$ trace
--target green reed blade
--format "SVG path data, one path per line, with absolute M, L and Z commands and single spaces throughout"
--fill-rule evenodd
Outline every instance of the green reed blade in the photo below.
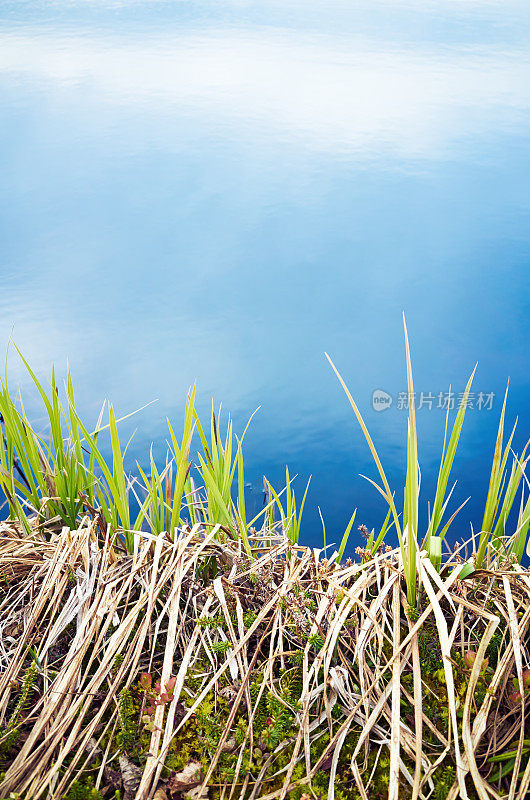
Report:
M 444 442 L 432 514 L 427 533 L 425 545 L 427 548 L 430 537 L 436 535 L 440 526 L 446 505 L 445 500 L 445 495 L 463 425 L 471 387 L 477 367 L 476 364 L 466 385 L 460 406 L 456 416 L 447 449 L 445 449 L 449 410 L 449 402 L 447 409 Z
M 339 547 L 337 559 L 339 563 L 342 560 L 345 549 L 356 517 L 357 509 L 355 509 L 349 521 L 342 538 L 341 543 Z M 389 511 L 390 514 L 390 508 Z

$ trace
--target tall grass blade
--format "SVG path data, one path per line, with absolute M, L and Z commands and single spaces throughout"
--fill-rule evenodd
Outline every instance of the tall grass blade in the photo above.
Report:
M 467 383 L 463 394 L 459 409 L 457 413 L 447 448 L 445 448 L 449 411 L 449 402 L 447 408 L 443 449 L 432 513 L 426 537 L 425 546 L 428 551 L 430 537 L 437 534 L 441 523 L 445 506 L 445 496 L 450 475 L 459 441 L 469 397 L 470 390 L 477 366 L 475 366 Z

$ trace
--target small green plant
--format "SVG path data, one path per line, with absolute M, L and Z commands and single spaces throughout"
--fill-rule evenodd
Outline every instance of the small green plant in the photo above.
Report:
M 489 779 L 493 784 L 512 774 L 516 763 L 519 741 L 515 740 L 513 748 L 489 758 L 488 763 L 494 764 L 499 767 Z M 524 765 L 527 763 L 530 756 L 530 739 L 524 739 L 522 744 L 521 755 L 521 764 Z M 520 773 L 519 777 L 524 776 L 524 768 Z
M 54 370 L 51 376 L 51 391 L 47 393 L 28 364 L 19 353 L 27 370 L 33 381 L 44 404 L 50 429 L 50 443 L 34 431 L 25 411 L 21 398 L 11 396 L 7 376 L 7 365 L 4 380 L 0 380 L 0 419 L 4 427 L 0 434 L 0 485 L 8 500 L 11 518 L 21 520 L 29 531 L 28 516 L 36 512 L 43 520 L 58 514 L 66 524 L 74 527 L 79 514 L 83 508 L 81 494 L 93 495 L 94 478 L 89 475 L 80 441 L 76 434 L 76 427 L 64 412 L 59 400 Z M 72 381 L 68 375 L 68 392 L 74 405 Z
M 135 719 L 135 712 L 133 699 L 129 689 L 124 688 L 120 691 L 118 699 L 118 704 L 120 731 L 118 735 L 119 743 L 121 748 L 125 753 L 133 750 L 137 737 L 137 723 Z
M 382 484 L 382 486 L 367 478 L 381 494 L 388 504 L 392 514 L 397 533 L 403 561 L 408 601 L 411 606 L 416 606 L 416 595 L 417 577 L 416 570 L 418 510 L 419 482 L 419 470 L 417 450 L 417 436 L 414 403 L 414 391 L 409 346 L 406 326 L 404 321 L 409 402 L 409 412 L 407 446 L 407 468 L 404 495 L 403 518 L 403 528 L 400 521 L 392 492 L 375 446 L 360 411 L 344 381 L 330 357 L 326 355 L 346 394 L 368 444 L 377 467 Z
M 123 654 L 120 653 L 116 654 L 116 655 L 114 659 L 113 669 L 113 673 L 115 676 L 118 672 L 123 663 L 124 659 Z
M 140 691 L 144 696 L 144 707 L 145 713 L 142 720 L 147 730 L 154 731 L 154 715 L 158 706 L 164 706 L 172 701 L 174 696 L 174 691 L 177 679 L 176 677 L 170 677 L 165 686 L 165 690 L 162 691 L 160 680 L 153 683 L 153 677 L 151 673 L 144 673 L 140 676 L 139 687 Z
M 193 432 L 195 409 L 195 386 L 186 400 L 183 435 L 180 443 L 168 418 L 167 422 L 170 434 L 171 460 L 166 459 L 166 467 L 160 472 L 157 468 L 151 448 L 150 457 L 150 472 L 148 476 L 137 463 L 143 481 L 146 498 L 142 504 L 134 527 L 139 527 L 145 517 L 148 522 L 152 533 L 157 535 L 166 531 L 172 540 L 175 532 L 183 523 L 183 503 L 186 498 L 192 521 L 196 523 L 192 488 L 189 475 L 191 465 L 189 456 Z
M 292 480 L 290 476 L 288 467 L 286 467 L 286 482 L 284 490 L 280 493 L 277 493 L 268 480 L 265 479 L 265 485 L 268 491 L 269 495 L 275 502 L 280 514 L 280 519 L 282 530 L 286 537 L 295 545 L 299 542 L 300 529 L 303 511 L 311 479 L 308 480 L 302 500 L 298 510 L 295 494 L 291 486 Z M 281 502 L 280 495 L 285 492 L 285 509 Z
M 45 408 L 50 430 L 50 442 L 34 431 L 28 419 L 21 398 L 13 398 L 10 392 L 6 373 L 4 380 L 0 379 L 0 415 L 4 428 L 0 435 L 0 485 L 8 500 L 11 518 L 21 520 L 29 531 L 28 512 L 36 513 L 42 520 L 58 515 L 71 529 L 75 528 L 81 516 L 98 510 L 115 530 L 120 525 L 125 531 L 125 539 L 130 553 L 133 548 L 129 504 L 129 481 L 124 468 L 124 457 L 127 447 L 122 452 L 116 424 L 127 417 L 117 420 L 113 408 L 109 405 L 109 424 L 102 426 L 103 408 L 94 431 L 90 433 L 79 417 L 76 407 L 72 378 L 68 370 L 65 390 L 67 403 L 61 404 L 53 367 L 51 376 L 50 391 L 46 390 L 20 352 L 15 346 Z M 110 432 L 113 465 L 108 464 L 98 445 L 98 436 L 107 428 Z M 95 474 L 96 466 L 101 471 L 101 478 Z
M 38 674 L 38 669 L 36 664 L 34 661 L 26 671 L 22 682 L 22 686 L 19 698 L 6 726 L 8 731 L 13 731 L 17 724 L 23 711 L 27 701 L 34 687 Z
M 74 780 L 68 792 L 64 797 L 64 800 L 104 800 L 103 796 L 94 786 L 92 777 L 90 776 L 83 782 L 78 780 Z
M 448 439 L 449 403 L 447 410 L 442 455 L 435 496 L 425 536 L 420 542 L 418 527 L 418 509 L 420 488 L 415 397 L 410 351 L 406 323 L 403 315 L 407 376 L 409 416 L 408 420 L 406 473 L 402 514 L 398 514 L 394 497 L 377 451 L 359 409 L 343 379 L 330 357 L 326 355 L 345 392 L 373 456 L 382 485 L 367 478 L 388 503 L 388 514 L 380 534 L 375 542 L 372 534 L 367 552 L 375 553 L 388 527 L 390 515 L 395 526 L 401 552 L 407 589 L 407 597 L 410 608 L 415 608 L 417 595 L 417 553 L 422 547 L 426 550 L 433 565 L 439 571 L 441 567 L 442 543 L 451 524 L 464 504 L 459 507 L 442 527 L 443 519 L 452 491 L 447 494 L 447 488 L 463 424 L 471 387 L 476 368 L 472 372 L 464 390 L 451 433 Z M 499 426 L 484 516 L 476 560 L 476 567 L 482 566 L 488 545 L 498 552 L 506 539 L 505 527 L 528 461 L 525 447 L 520 458 L 516 454 L 508 478 L 506 467 L 515 428 L 503 448 L 503 436 L 506 399 L 505 395 Z M 530 525 L 530 497 L 524 506 L 522 497 L 516 533 L 508 541 L 508 552 L 520 561 L 523 555 Z M 467 575 L 473 570 L 468 564 Z
M 515 424 L 505 446 L 503 442 L 505 413 L 508 388 L 505 395 L 501 412 L 490 477 L 489 485 L 476 560 L 476 565 L 479 569 L 484 563 L 487 545 L 491 543 L 494 549 L 498 550 L 505 535 L 505 527 L 529 458 L 525 456 L 528 443 L 519 457 L 515 454 L 509 476 L 507 478 L 507 461 L 515 431 Z M 530 503 L 523 507 L 521 497 L 521 508 L 516 533 L 510 544 L 510 552 L 514 554 L 519 562 L 522 558 L 530 521 Z
M 308 642 L 312 648 L 318 652 L 323 648 L 324 644 L 324 640 L 320 634 L 313 634 L 308 637 Z
M 213 642 L 211 646 L 212 650 L 215 654 L 220 655 L 224 654 L 232 648 L 232 644 L 228 641 L 221 641 L 217 642 Z

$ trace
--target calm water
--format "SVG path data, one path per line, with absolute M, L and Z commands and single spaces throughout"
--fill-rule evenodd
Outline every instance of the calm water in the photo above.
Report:
M 305 542 L 321 544 L 319 504 L 331 539 L 339 539 L 354 506 L 368 526 L 380 523 L 382 507 L 375 492 L 358 474 L 375 475 L 364 441 L 323 353 L 329 351 L 359 402 L 398 494 L 403 481 L 406 411 L 399 407 L 405 384 L 401 311 L 407 314 L 418 391 L 426 393 L 419 413 L 424 511 L 432 494 L 443 434 L 444 411 L 437 407 L 439 392 L 462 388 L 477 359 L 475 408 L 469 410 L 456 469 L 455 504 L 472 495 L 455 533 L 468 536 L 470 522 L 480 523 L 502 393 L 510 376 L 509 424 L 519 413 L 517 448 L 530 436 L 528 363 L 530 236 L 530 7 L 527 1 L 415 0 L 287 0 L 188 2 L 77 0 L 0 2 L 0 353 L 11 335 L 40 373 L 71 363 L 81 408 L 95 422 L 101 401 L 108 397 L 122 414 L 156 398 L 157 402 L 138 416 L 131 466 L 154 439 L 163 456 L 166 415 L 179 420 L 188 388 L 196 378 L 201 407 L 206 413 L 212 398 L 232 413 L 238 431 L 260 404 L 246 441 L 249 498 L 258 509 L 262 473 L 278 483 L 288 462 L 301 493 L 309 474 L 313 475 L 305 522 Z M 389 393 L 393 404 L 381 413 L 371 406 L 375 389 Z M 27 382 L 14 357 L 9 374 L 25 388 Z

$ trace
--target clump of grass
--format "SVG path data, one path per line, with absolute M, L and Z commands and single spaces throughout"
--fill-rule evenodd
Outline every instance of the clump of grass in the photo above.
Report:
M 124 458 L 128 444 L 122 451 L 117 428 L 118 421 L 111 404 L 108 409 L 109 423 L 102 426 L 103 408 L 94 431 L 89 432 L 77 413 L 72 379 L 68 371 L 65 389 L 66 398 L 64 406 L 59 399 L 59 393 L 53 368 L 49 390 L 45 389 L 21 353 L 17 349 L 44 406 L 50 433 L 48 440 L 34 430 L 26 414 L 22 399 L 11 394 L 6 374 L 4 380 L 0 380 L 0 412 L 3 429 L 0 433 L 0 486 L 8 501 L 11 518 L 21 521 L 28 532 L 31 527 L 30 518 L 35 515 L 41 523 L 56 517 L 74 529 L 85 513 L 98 514 L 104 522 L 116 529 L 121 526 L 128 549 L 132 552 L 131 524 L 129 498 L 130 481 L 124 469 Z M 97 443 L 100 434 L 108 429 L 110 434 L 112 462 L 108 463 Z M 139 517 L 136 527 L 142 522 Z
M 409 408 L 406 450 L 407 455 L 403 505 L 401 515 L 397 510 L 394 497 L 375 446 L 357 405 L 343 379 L 330 357 L 326 355 L 346 394 L 373 456 L 381 482 L 381 486 L 369 478 L 370 482 L 387 501 L 389 509 L 383 529 L 391 515 L 396 529 L 406 582 L 409 605 L 414 608 L 417 602 L 417 591 L 420 572 L 417 566 L 417 554 L 422 548 L 426 551 L 433 566 L 438 573 L 442 566 L 442 543 L 453 521 L 465 503 L 456 510 L 442 527 L 442 523 L 452 492 L 446 493 L 463 425 L 469 394 L 476 368 L 472 372 L 466 385 L 448 440 L 449 406 L 446 416 L 443 448 L 435 495 L 431 505 L 428 526 L 422 538 L 418 529 L 418 512 L 420 492 L 420 470 L 418 458 L 417 431 L 411 357 L 406 324 L 403 316 Z M 465 574 L 469 574 L 475 568 L 483 568 L 487 552 L 494 561 L 503 552 L 520 564 L 528 542 L 528 532 L 530 525 L 530 496 L 525 503 L 522 495 L 516 531 L 510 536 L 505 529 L 528 461 L 527 444 L 520 456 L 514 454 L 509 475 L 507 471 L 507 463 L 515 430 L 514 426 L 507 443 L 503 445 L 504 422 L 507 394 L 507 390 L 501 412 L 482 526 L 472 566 L 466 565 Z
M 349 566 L 317 560 L 313 551 L 272 530 L 263 530 L 252 538 L 253 555 L 247 555 L 231 537 L 220 541 L 215 530 L 199 523 L 171 539 L 144 532 L 133 560 L 102 536 L 96 521 L 88 521 L 73 531 L 63 527 L 46 538 L 6 522 L 0 529 L 0 571 L 13 577 L 0 593 L 0 620 L 5 634 L 0 679 L 0 797 L 33 798 L 107 797 L 116 792 L 144 800 L 163 788 L 168 798 L 177 798 L 186 768 L 198 794 L 203 786 L 211 800 L 289 797 L 352 800 L 361 798 L 480 797 L 494 788 L 497 793 L 525 791 L 528 733 L 517 733 L 527 704 L 526 673 L 529 660 L 530 586 L 519 569 L 497 573 L 485 570 L 462 583 L 458 558 L 447 564 L 436 581 L 426 553 L 417 555 L 422 577 L 417 619 L 411 617 L 398 550 L 378 553 L 374 559 Z M 490 646 L 500 629 L 494 660 Z
M 285 800 L 339 800 L 447 798 L 526 797 L 530 786 L 528 707 L 530 700 L 530 579 L 519 563 L 527 543 L 530 507 L 521 495 L 516 531 L 509 537 L 505 528 L 519 488 L 525 484 L 526 449 L 508 465 L 513 433 L 504 445 L 505 398 L 495 448 L 483 524 L 473 561 L 464 568 L 458 551 L 442 562 L 441 545 L 455 514 L 445 520 L 451 493 L 448 488 L 467 403 L 458 411 L 450 433 L 447 415 L 437 487 L 425 535 L 418 527 L 420 485 L 411 357 L 405 326 L 407 378 L 411 400 L 407 438 L 407 466 L 400 512 L 373 442 L 355 402 L 335 367 L 375 460 L 381 483 L 372 482 L 389 504 L 383 525 L 367 534 L 360 563 L 341 562 L 357 513 L 353 512 L 334 560 L 298 543 L 308 486 L 298 504 L 288 469 L 285 488 L 277 490 L 265 479 L 267 502 L 260 516 L 247 519 L 243 451 L 229 419 L 224 436 L 212 408 L 208 436 L 196 413 L 194 388 L 187 398 L 181 437 L 168 420 L 168 454 L 162 468 L 150 453 L 148 471 L 138 466 L 141 481 L 130 477 L 114 408 L 91 429 L 80 420 L 69 373 L 62 403 L 53 372 L 47 391 L 26 363 L 49 421 L 49 438 L 33 430 L 19 395 L 12 396 L 6 378 L 0 382 L 0 484 L 7 498 L 11 519 L 0 526 L 0 795 L 24 800 L 125 797 L 145 800 L 163 792 L 169 800 L 181 799 L 183 783 L 214 800 Z M 400 547 L 385 546 L 385 535 L 395 526 Z M 202 449 L 193 467 L 194 433 Z M 131 495 L 140 508 L 131 514 Z
M 44 524 L 57 517 L 72 529 L 87 515 L 98 520 L 101 527 L 119 531 L 128 553 L 134 553 L 139 531 L 147 527 L 154 536 L 165 533 L 171 540 L 182 525 L 201 523 L 214 527 L 220 542 L 229 539 L 239 542 L 248 555 L 253 554 L 249 533 L 260 519 L 264 521 L 271 508 L 277 504 L 280 511 L 279 527 L 295 544 L 298 540 L 307 487 L 299 511 L 287 469 L 285 490 L 275 492 L 266 508 L 250 520 L 246 515 L 244 466 L 242 444 L 252 416 L 240 439 L 234 436 L 230 419 L 223 439 L 213 407 L 210 418 L 210 440 L 206 435 L 195 408 L 195 387 L 186 399 L 182 438 L 178 438 L 171 420 L 167 420 L 169 439 L 164 468 L 157 467 L 151 448 L 148 472 L 137 462 L 140 480 L 128 474 L 124 463 L 131 438 L 123 447 L 117 426 L 130 415 L 117 419 L 113 406 L 108 405 L 108 422 L 103 425 L 104 405 L 94 430 L 88 428 L 77 411 L 72 378 L 68 371 L 64 399 L 61 403 L 54 370 L 47 390 L 17 348 L 45 411 L 50 434 L 48 438 L 33 430 L 20 396 L 11 394 L 6 374 L 0 385 L 0 486 L 7 499 L 11 519 L 20 521 L 29 534 L 35 519 Z M 195 431 L 203 449 L 197 454 L 198 468 L 193 471 L 192 442 Z M 132 498 L 140 508 L 134 517 L 131 513 Z M 101 444 L 102 433 L 108 433 L 109 441 L 105 448 Z M 280 499 L 285 491 L 285 511 Z
M 166 534 L 172 539 L 181 525 L 201 523 L 216 527 L 220 541 L 236 540 L 248 555 L 252 554 L 251 532 L 259 519 L 271 529 L 280 529 L 294 545 L 299 542 L 302 516 L 309 486 L 309 481 L 298 507 L 288 467 L 284 489 L 277 490 L 264 479 L 268 502 L 263 511 L 251 520 L 246 514 L 243 441 L 252 417 L 239 440 L 235 435 L 229 418 L 224 436 L 220 432 L 220 419 L 211 408 L 209 438 L 195 409 L 195 387 L 186 400 L 182 438 L 177 437 L 173 424 L 168 420 L 168 451 L 163 469 L 156 464 L 151 449 L 148 472 L 137 463 L 140 480 L 135 479 L 125 470 L 125 458 L 130 441 L 122 448 L 118 429 L 119 421 L 111 404 L 108 409 L 108 423 L 103 424 L 104 407 L 93 431 L 86 427 L 77 412 L 72 377 L 67 375 L 64 404 L 60 400 L 53 369 L 48 392 L 19 352 L 43 404 L 50 431 L 49 440 L 32 429 L 20 397 L 11 395 L 6 375 L 0 382 L 0 412 L 3 428 L 0 437 L 0 486 L 6 495 L 12 519 L 20 520 L 28 532 L 31 527 L 30 517 L 36 515 L 41 523 L 57 517 L 73 529 L 86 513 L 120 534 L 129 553 L 134 553 L 136 534 L 147 526 L 154 535 Z M 437 572 L 441 570 L 443 540 L 464 503 L 445 520 L 453 489 L 448 489 L 475 369 L 467 382 L 452 428 L 449 433 L 449 409 L 446 416 L 443 448 L 435 495 L 430 505 L 429 522 L 423 537 L 418 529 L 420 477 L 412 366 L 407 330 L 404 322 L 406 365 L 409 400 L 406 476 L 400 513 L 371 436 L 353 398 L 332 360 L 327 356 L 346 393 L 372 453 L 381 483 L 370 481 L 388 502 L 388 513 L 380 531 L 369 535 L 365 553 L 375 555 L 389 530 L 395 526 L 406 580 L 409 606 L 416 606 L 418 577 L 417 553 L 424 548 Z M 530 522 L 530 496 L 524 501 L 523 491 L 515 533 L 507 535 L 506 526 L 521 484 L 526 484 L 527 446 L 519 457 L 515 453 L 508 473 L 508 461 L 515 429 L 503 444 L 506 395 L 501 413 L 482 525 L 473 565 L 466 565 L 466 571 L 484 566 L 486 554 L 494 552 L 521 562 L 527 545 Z M 339 547 L 338 558 L 343 557 L 355 518 L 354 511 Z M 197 453 L 197 469 L 193 469 L 192 443 L 196 431 L 203 451 Z M 99 438 L 104 431 L 109 433 L 110 447 L 102 448 Z M 131 517 L 131 496 L 137 500 L 139 512 Z

